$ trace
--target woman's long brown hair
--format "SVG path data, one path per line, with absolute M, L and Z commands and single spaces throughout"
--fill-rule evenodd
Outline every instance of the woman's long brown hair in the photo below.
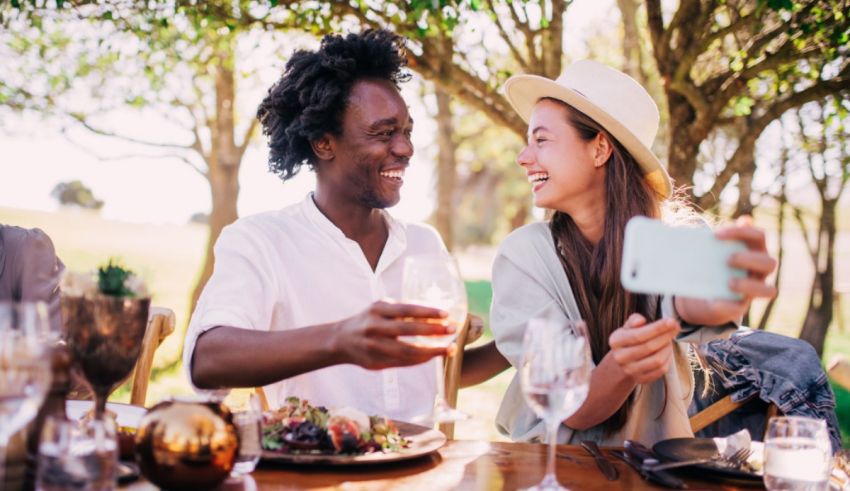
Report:
M 561 262 L 571 285 L 580 313 L 588 327 L 593 362 L 598 364 L 610 349 L 608 339 L 613 331 L 625 324 L 627 317 L 635 312 L 642 314 L 649 322 L 657 316 L 647 296 L 627 292 L 620 284 L 620 270 L 626 222 L 634 216 L 640 215 L 658 218 L 660 214 L 660 201 L 645 179 L 635 159 L 613 137 L 591 118 L 560 101 L 552 99 L 567 108 L 568 120 L 584 141 L 594 140 L 601 131 L 612 145 L 612 153 L 605 165 L 605 178 L 606 206 L 603 236 L 595 246 L 588 241 L 568 214 L 557 211 L 551 216 L 550 227 Z M 602 424 L 604 433 L 610 435 L 624 426 L 633 402 L 634 391 L 622 406 Z

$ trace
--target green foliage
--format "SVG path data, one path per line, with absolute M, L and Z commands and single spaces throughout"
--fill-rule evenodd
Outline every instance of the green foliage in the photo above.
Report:
M 51 192 L 51 196 L 57 199 L 60 205 L 67 206 L 71 205 L 93 210 L 99 210 L 104 206 L 104 202 L 96 198 L 91 189 L 86 186 L 79 180 L 74 180 L 67 182 L 61 182 L 56 185 Z
M 110 258 L 107 264 L 103 265 L 98 268 L 98 287 L 100 292 L 105 295 L 119 297 L 131 297 L 136 296 L 134 292 L 127 288 L 126 283 L 127 278 L 134 274 L 132 271 L 120 264 L 116 258 Z
M 465 282 L 468 301 L 468 309 L 470 313 L 480 316 L 484 321 L 486 329 L 485 330 L 488 337 L 492 336 L 489 329 L 489 313 L 492 300 L 492 285 L 490 281 L 482 280 Z
M 845 448 L 850 448 L 850 392 L 839 385 L 835 383 L 831 383 L 836 399 L 836 411 L 842 436 L 842 446 Z

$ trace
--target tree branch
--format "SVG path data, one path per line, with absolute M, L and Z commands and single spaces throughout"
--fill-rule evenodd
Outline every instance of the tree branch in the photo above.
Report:
M 64 128 L 61 132 L 66 140 L 79 149 L 89 154 L 99 161 L 105 162 L 134 159 L 177 159 L 183 162 L 196 172 L 206 179 L 210 178 L 206 171 L 199 167 L 184 155 L 173 153 L 152 155 L 150 154 L 127 154 L 112 156 L 104 156 L 99 154 L 90 148 L 77 142 L 67 134 Z
M 77 113 L 69 113 L 68 115 L 82 126 L 91 132 L 103 136 L 112 137 L 136 144 L 160 148 L 166 148 L 184 150 L 189 150 L 193 149 L 193 145 L 186 145 L 147 141 L 119 134 L 94 127 L 87 121 L 84 115 Z
M 669 82 L 670 71 L 669 48 L 666 37 L 660 0 L 646 0 L 647 21 L 657 66 L 663 78 L 668 81 L 665 85 Z
M 491 0 L 488 0 L 488 4 L 493 11 L 497 26 L 500 36 L 508 46 L 511 52 L 524 72 L 528 73 L 532 71 L 528 62 L 522 55 L 519 50 L 512 41 L 504 26 L 500 16 L 496 10 L 495 6 Z M 508 6 L 509 10 L 512 7 Z
M 525 41 L 528 54 L 528 62 L 529 66 L 539 66 L 540 61 L 534 46 L 534 40 L 535 34 L 529 23 L 529 17 L 524 5 L 522 4 L 523 11 L 525 15 L 525 21 L 521 20 L 517 11 L 515 10 L 518 8 L 515 2 L 508 1 L 508 10 L 509 10 L 516 27 L 523 34 Z
M 237 150 L 237 159 L 241 162 L 243 156 L 246 150 L 250 143 L 253 134 L 258 124 L 258 118 L 253 117 L 249 126 L 245 132 L 242 139 L 242 143 L 238 145 Z

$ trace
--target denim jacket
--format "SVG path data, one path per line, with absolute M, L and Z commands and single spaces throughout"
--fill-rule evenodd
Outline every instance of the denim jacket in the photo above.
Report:
M 761 404 L 748 404 L 702 430 L 697 435 L 704 437 L 724 436 L 744 428 L 749 430 L 754 439 L 761 439 L 766 427 L 766 407 L 769 402 L 775 404 L 783 414 L 816 418 L 826 421 L 834 452 L 841 448 L 840 434 L 835 409 L 836 405 L 835 398 L 820 360 L 812 346 L 804 341 L 768 332 L 742 328 L 727 339 L 720 339 L 698 346 L 699 351 L 713 372 L 711 376 L 712 387 L 707 395 L 703 396 L 703 379 L 701 372 L 696 375 L 695 396 L 689 410 L 690 415 L 695 414 L 726 395 L 731 394 L 733 401 L 738 402 L 757 394 Z

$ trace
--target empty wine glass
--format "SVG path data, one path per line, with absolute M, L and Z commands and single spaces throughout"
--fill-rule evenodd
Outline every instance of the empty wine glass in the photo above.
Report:
M 25 302 L 20 303 L 0 302 L 0 488 L 5 478 L 6 450 L 11 436 L 22 428 L 35 417 L 49 389 L 51 377 L 51 361 L 49 343 L 54 341 L 51 336 L 45 303 Z
M 764 478 L 765 487 L 771 491 L 825 491 L 828 487 L 832 458 L 831 445 L 825 420 L 803 417 L 786 416 L 770 418 L 768 425 L 768 430 L 765 437 Z
M 231 476 L 243 476 L 254 471 L 261 457 L 262 451 L 262 410 L 258 396 L 254 394 L 249 397 L 246 407 L 232 413 L 233 421 L 239 436 L 239 447 L 238 452 Z
M 524 337 L 523 352 L 519 369 L 522 391 L 528 404 L 536 414 L 542 418 L 547 428 L 548 453 L 546 473 L 542 481 L 529 490 L 565 490 L 558 482 L 555 473 L 555 452 L 558 429 L 562 421 L 572 415 L 581 405 L 587 397 L 592 366 L 590 360 L 585 324 L 580 321 L 574 322 L 535 318 L 529 321 Z
M 402 295 L 402 302 L 438 308 L 448 313 L 447 323 L 455 327 L 455 332 L 451 334 L 431 336 L 405 336 L 398 338 L 411 344 L 430 347 L 447 347 L 454 341 L 465 322 L 467 314 L 467 299 L 465 286 L 454 258 L 447 254 L 409 256 L 405 262 Z M 444 368 L 443 357 L 436 357 L 433 362 L 436 367 L 437 391 L 431 417 L 431 423 L 444 423 L 467 419 L 468 415 L 449 406 L 445 399 L 444 382 Z
M 48 416 L 42 429 L 39 447 L 36 480 L 36 489 L 43 491 L 73 490 L 80 491 L 107 491 L 115 489 L 118 470 L 118 446 L 116 438 L 116 423 L 112 418 L 94 419 L 86 419 L 82 421 L 74 421 Z

